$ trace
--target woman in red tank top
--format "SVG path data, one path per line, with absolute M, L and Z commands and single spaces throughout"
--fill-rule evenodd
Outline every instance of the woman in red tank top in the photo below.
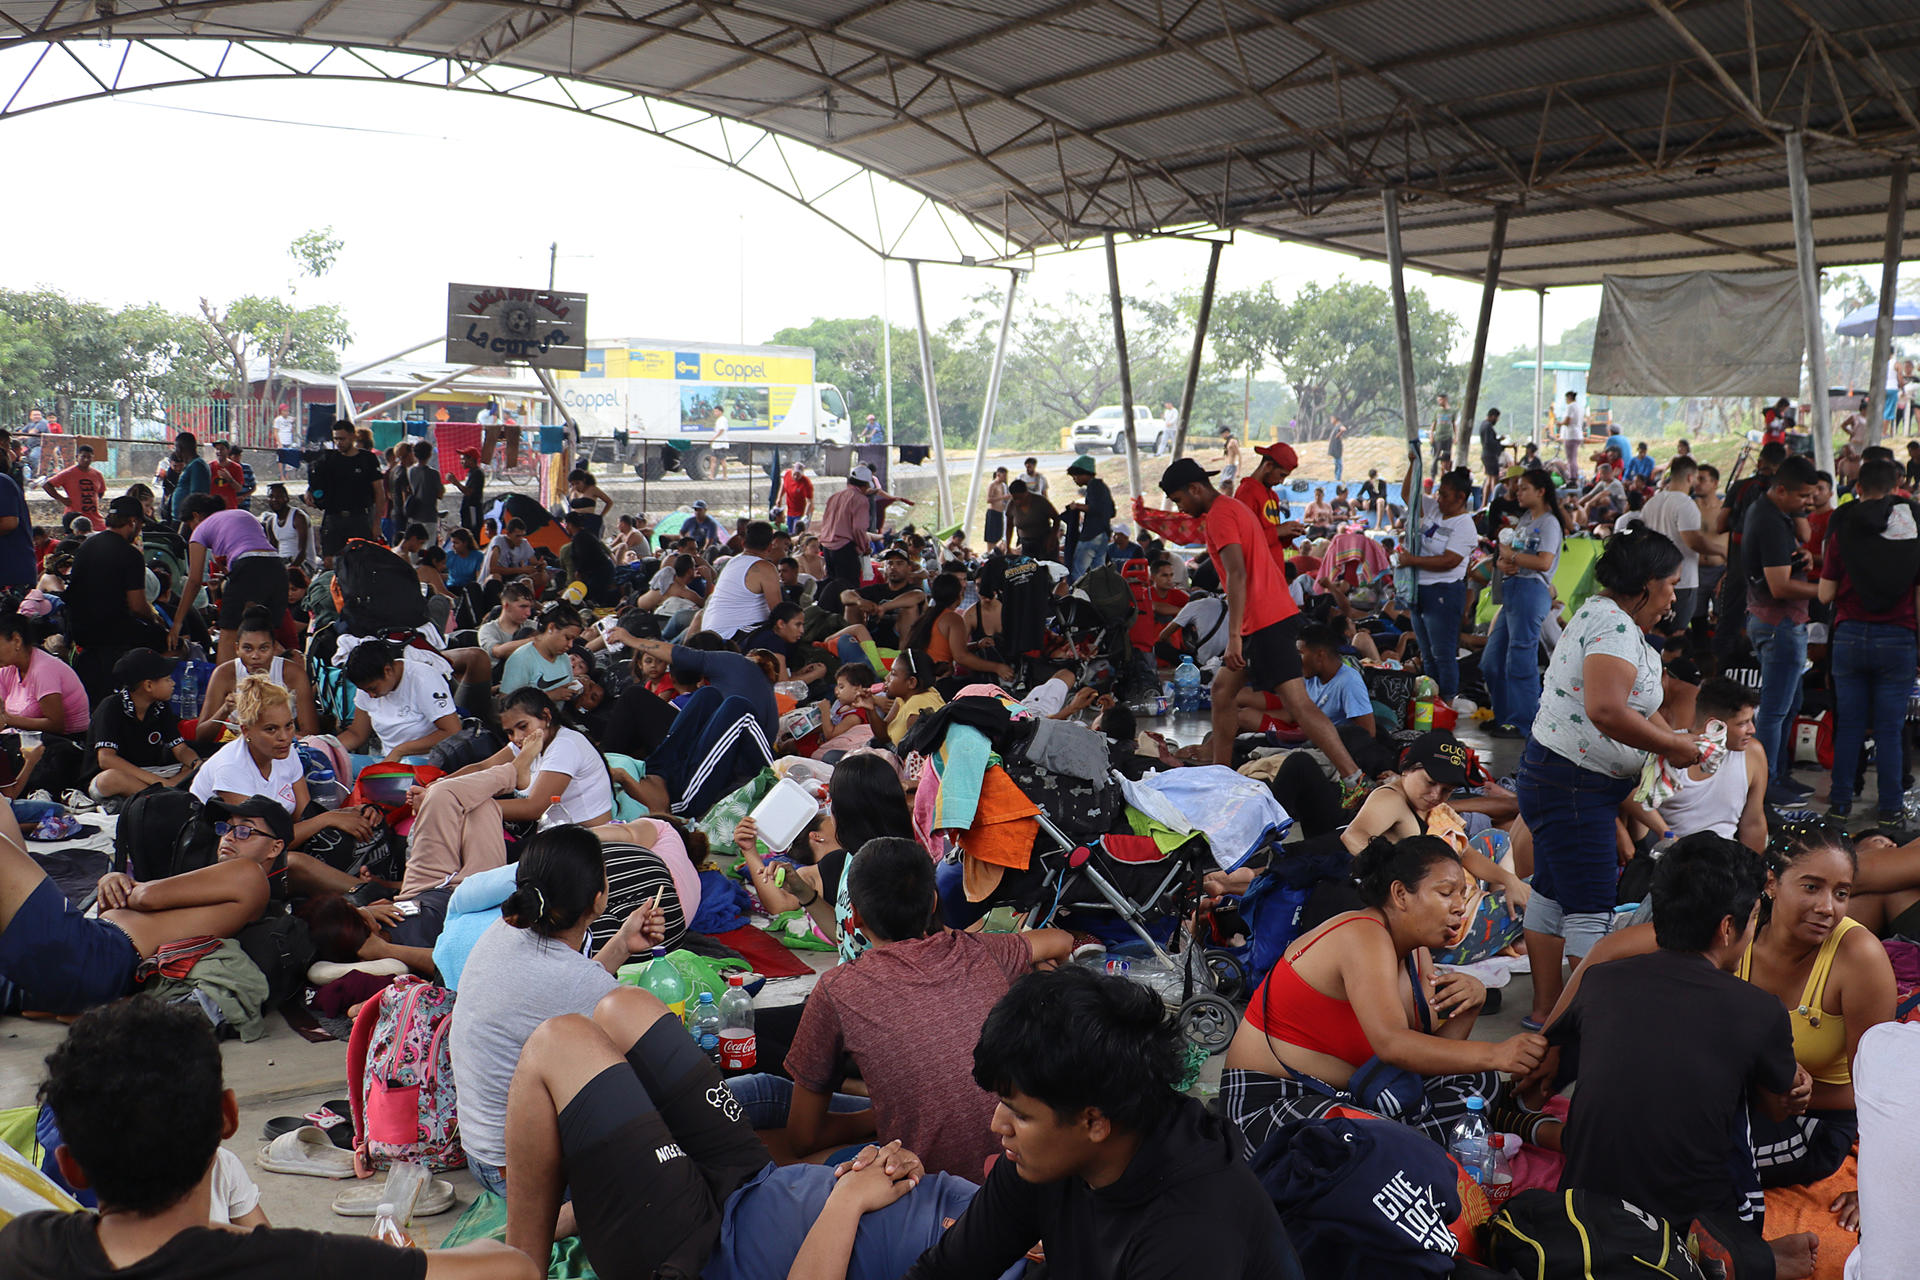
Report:
M 1463 1112 L 1469 1095 L 1492 1096 L 1499 1072 L 1524 1072 L 1538 1062 L 1545 1045 L 1540 1035 L 1523 1034 L 1495 1044 L 1467 1039 L 1486 996 L 1484 986 L 1466 974 L 1433 975 L 1428 949 L 1442 946 L 1465 914 L 1471 879 L 1445 840 L 1418 835 L 1395 843 L 1374 840 L 1356 858 L 1355 873 L 1365 908 L 1337 916 L 1295 941 L 1255 993 L 1228 1050 L 1221 1097 L 1252 1151 L 1280 1125 L 1314 1117 L 1340 1102 L 1390 1113 L 1444 1142 L 1446 1127 Z M 1382 1084 L 1391 1088 L 1392 1102 L 1372 1094 Z

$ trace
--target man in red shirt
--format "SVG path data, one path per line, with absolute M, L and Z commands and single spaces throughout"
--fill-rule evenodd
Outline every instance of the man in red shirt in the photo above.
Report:
M 77 447 L 77 460 L 75 464 L 49 477 L 42 487 L 48 495 L 61 502 L 68 512 L 87 517 L 92 523 L 96 531 L 103 527 L 100 518 L 100 499 L 108 489 L 103 474 L 93 467 L 93 446 L 82 444 Z
M 210 490 L 229 511 L 239 508 L 241 490 L 244 485 L 244 473 L 241 466 L 230 457 L 230 447 L 226 441 L 215 442 L 215 460 L 211 467 Z
M 814 489 L 812 481 L 802 466 L 796 463 L 788 468 L 782 479 L 782 490 L 789 533 L 797 532 L 800 525 L 810 516 L 814 497 Z
M 1297 455 L 1290 444 L 1277 442 L 1253 449 L 1259 460 L 1253 472 L 1239 482 L 1232 496 L 1253 512 L 1260 525 L 1272 555 L 1284 571 L 1286 547 L 1306 531 L 1300 521 L 1280 521 L 1280 503 L 1274 491 L 1275 486 L 1285 481 L 1298 465 Z
M 1295 636 L 1302 622 L 1277 559 L 1271 555 L 1249 554 L 1264 539 L 1258 517 L 1242 503 L 1215 490 L 1207 471 L 1189 457 L 1167 466 L 1160 480 L 1160 488 L 1188 516 L 1203 520 L 1206 545 L 1222 584 L 1228 605 L 1228 645 L 1212 686 L 1213 755 L 1216 764 L 1231 765 L 1237 724 L 1237 698 L 1243 687 L 1278 692 L 1288 716 L 1331 761 L 1344 781 L 1357 783 L 1360 774 L 1334 727 L 1307 692 Z

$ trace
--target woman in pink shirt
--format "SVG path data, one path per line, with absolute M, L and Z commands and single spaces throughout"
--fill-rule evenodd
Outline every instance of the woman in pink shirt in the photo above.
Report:
M 23 750 L 20 772 L 0 792 L 6 798 L 18 798 L 41 788 L 57 798 L 79 784 L 86 758 L 81 747 L 90 726 L 91 708 L 83 686 L 74 670 L 58 658 L 36 647 L 32 621 L 15 614 L 0 615 L 0 727 L 40 735 L 40 744 Z

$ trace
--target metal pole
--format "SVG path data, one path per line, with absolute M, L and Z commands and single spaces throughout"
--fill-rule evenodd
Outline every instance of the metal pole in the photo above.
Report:
M 1544 314 L 1546 290 L 1541 288 L 1538 292 L 1537 305 L 1536 359 L 1535 365 L 1536 373 L 1534 383 L 1534 400 L 1532 420 L 1532 440 L 1537 445 L 1541 444 L 1544 404 Z
M 883 306 L 883 365 L 885 442 L 890 449 L 894 443 L 894 420 L 892 391 L 890 298 L 887 275 L 888 260 L 883 257 L 881 263 L 882 302 Z
M 338 377 L 346 379 L 398 359 L 429 346 L 446 342 L 446 333 L 437 333 L 428 339 L 377 360 L 361 364 L 343 371 Z
M 1407 441 L 1418 452 L 1418 411 L 1409 317 L 1405 290 L 1397 188 L 1387 188 L 1382 195 L 1401 396 Z
M 974 459 L 961 528 L 964 536 L 971 531 L 982 482 L 986 453 L 995 419 L 1008 341 L 1015 294 L 1020 276 L 1020 268 L 1009 268 L 1009 283 L 1003 310 L 1002 320 L 980 419 Z
M 1806 332 L 1808 369 L 1812 385 L 1811 410 L 1816 466 L 1831 473 L 1833 459 L 1826 359 L 1814 238 L 1804 151 L 1805 133 L 1795 130 L 1787 133 L 1785 140 L 1803 320 Z
M 486 366 L 467 366 L 439 378 L 408 389 L 402 393 L 370 407 L 351 411 L 354 420 L 368 419 L 391 408 L 407 403 L 425 392 L 439 388 L 480 370 Z
M 952 505 L 949 478 L 946 467 L 942 429 L 929 331 L 926 322 L 920 278 L 920 264 L 918 260 L 909 260 L 910 275 L 916 318 L 919 352 L 923 375 L 923 384 L 929 423 L 932 456 L 937 473 L 938 508 L 940 527 L 944 529 L 951 521 Z
M 1216 285 L 1217 271 L 1224 243 L 1217 240 L 1211 244 L 1209 262 L 1198 315 L 1194 340 L 1182 393 L 1178 422 L 1172 448 L 1172 456 L 1177 459 L 1184 455 L 1197 389 L 1197 383 Z
M 1891 358 L 1894 310 L 1903 242 L 1910 161 L 1903 157 L 1893 161 L 1881 281 L 1871 362 L 1866 382 L 1870 391 L 1881 392 L 1885 379 L 1884 371 Z M 1879 394 L 1869 398 L 1867 446 L 1878 444 L 1881 423 L 1882 404 Z
M 1134 413 L 1134 406 L 1130 367 L 1121 297 L 1114 235 L 1109 231 L 1105 236 L 1105 249 L 1110 288 L 1110 297 L 1118 359 L 1129 484 L 1133 496 L 1143 496 Z
M 1477 428 L 1479 395 L 1482 383 L 1489 327 L 1497 289 L 1510 210 L 1509 206 L 1502 204 L 1496 207 L 1468 378 L 1456 436 L 1461 440 L 1460 456 L 1471 457 L 1469 443 Z

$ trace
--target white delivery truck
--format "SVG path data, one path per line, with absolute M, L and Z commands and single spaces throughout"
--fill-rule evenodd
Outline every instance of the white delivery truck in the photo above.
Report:
M 815 353 L 808 348 L 629 339 L 589 342 L 585 371 L 556 373 L 563 411 L 577 423 L 583 444 L 606 437 L 625 441 L 624 457 L 640 473 L 654 479 L 677 469 L 696 481 L 710 477 L 716 444 L 734 461 L 746 462 L 777 447 L 784 462 L 802 458 L 817 466 L 824 446 L 852 442 L 848 409 L 838 387 L 815 381 Z

